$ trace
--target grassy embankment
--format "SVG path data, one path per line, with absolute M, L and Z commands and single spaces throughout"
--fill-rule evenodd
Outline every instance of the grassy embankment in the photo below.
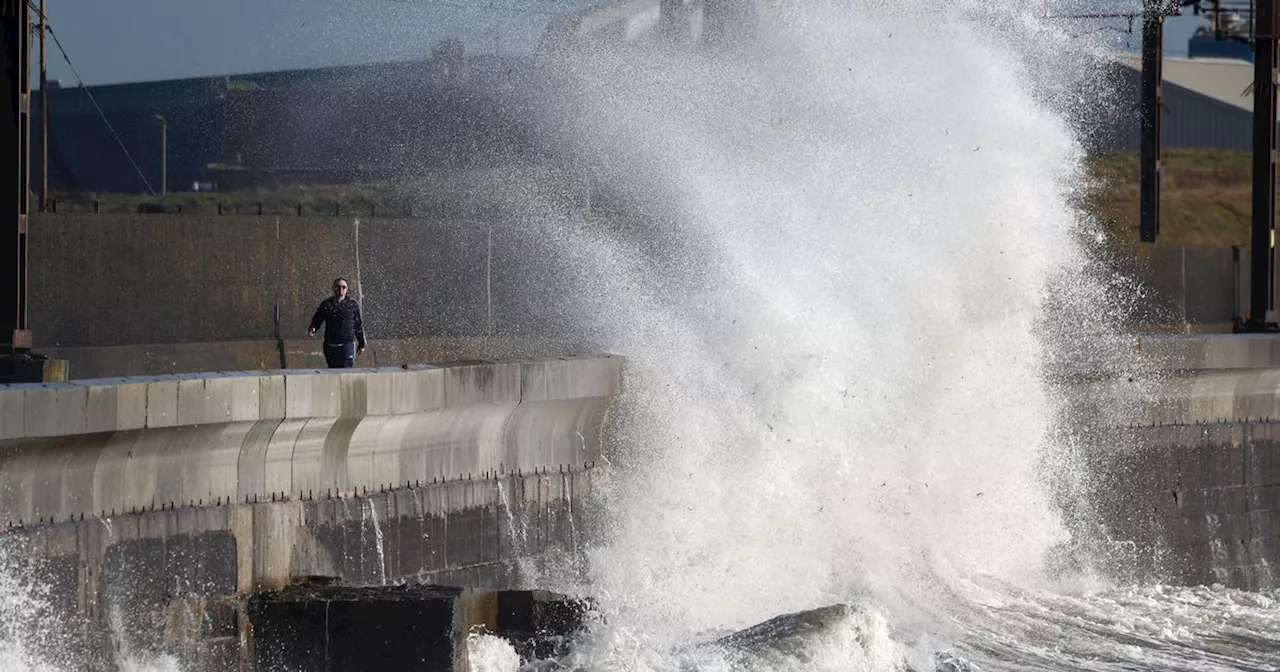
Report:
M 1164 177 L 1162 199 L 1160 243 L 1217 245 L 1248 245 L 1251 207 L 1251 157 L 1249 153 L 1212 150 L 1166 150 L 1164 157 Z M 1114 242 L 1137 241 L 1140 208 L 1139 189 L 1139 156 L 1136 151 L 1091 158 L 1089 164 L 1093 185 L 1083 200 L 1083 206 L 1100 220 Z
M 154 208 L 158 211 L 191 214 L 255 214 L 261 210 L 262 214 L 284 215 L 289 214 L 317 215 L 358 214 L 404 215 L 412 211 L 409 201 L 390 185 L 307 185 L 224 192 L 177 192 L 165 197 L 126 194 L 74 192 L 50 194 L 59 213 L 138 213 L 141 207 Z
M 95 200 L 98 212 L 138 212 L 141 205 L 194 214 L 216 214 L 220 203 L 224 213 L 256 214 L 260 207 L 264 214 L 305 214 L 315 215 L 354 214 L 406 215 L 425 208 L 423 194 L 459 193 L 458 185 L 443 185 L 444 179 L 438 184 L 415 183 L 411 189 L 402 184 L 320 185 L 214 193 L 179 192 L 165 199 L 119 194 L 56 194 L 59 212 L 93 212 Z M 1250 157 L 1249 153 L 1208 150 L 1167 150 L 1165 156 L 1165 172 L 1161 242 L 1199 244 L 1248 244 L 1251 206 Z M 1126 152 L 1089 159 L 1090 185 L 1080 204 L 1100 219 L 1113 242 L 1136 241 L 1139 215 L 1138 152 Z

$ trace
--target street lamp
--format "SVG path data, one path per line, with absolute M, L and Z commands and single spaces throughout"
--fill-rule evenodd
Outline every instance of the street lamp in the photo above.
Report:
M 167 197 L 167 120 L 161 115 L 157 114 L 153 117 L 161 123 L 161 144 L 162 174 L 161 179 L 162 193 L 162 197 Z

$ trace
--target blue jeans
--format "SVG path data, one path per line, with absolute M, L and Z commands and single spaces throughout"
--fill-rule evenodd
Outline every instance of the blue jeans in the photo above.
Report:
M 354 364 L 354 360 L 356 353 L 356 341 L 342 343 L 324 343 L 323 348 L 325 359 L 329 368 L 352 368 Z

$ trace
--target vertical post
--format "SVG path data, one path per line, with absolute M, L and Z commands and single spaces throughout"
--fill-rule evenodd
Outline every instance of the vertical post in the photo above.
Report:
M 1255 7 L 1255 31 L 1253 161 L 1253 188 L 1251 230 L 1251 296 L 1247 327 L 1249 331 L 1265 331 L 1267 327 L 1267 313 L 1274 308 L 1274 290 L 1272 279 L 1274 268 L 1274 226 L 1276 210 L 1276 159 L 1277 137 L 1276 73 L 1277 59 L 1277 23 L 1276 0 L 1257 0 Z
M 31 25 L 30 8 L 25 0 L 0 0 L 0 31 L 3 35 L 4 58 L 0 110 L 0 160 L 11 166 L 0 174 L 9 177 L 0 187 L 0 281 L 4 286 L 0 288 L 0 350 L 12 352 L 27 352 L 31 346 L 30 334 L 27 330 L 27 219 L 29 203 L 29 169 L 30 39 Z
M 673 44 L 679 41 L 678 36 L 680 30 L 683 11 L 683 0 L 659 0 L 659 25 L 662 38 L 665 44 Z
M 46 63 L 47 55 L 46 45 L 48 32 L 46 24 L 47 20 L 47 14 L 45 10 L 45 0 L 40 0 L 39 6 L 40 20 L 39 84 L 40 90 L 40 128 L 41 132 L 40 143 L 40 161 L 41 169 L 40 184 L 39 213 L 49 210 L 48 177 L 49 154 L 48 149 L 49 125 L 48 86 Z
M 1160 223 L 1160 197 L 1162 173 L 1161 155 L 1163 119 L 1163 83 L 1162 70 L 1163 14 L 1159 0 L 1145 0 L 1143 18 L 1141 128 L 1140 209 L 1140 241 L 1146 243 L 1154 243 L 1159 235 Z
M 494 333 L 494 327 L 492 301 L 492 262 L 493 240 L 493 227 L 491 222 L 488 227 L 488 231 L 486 255 L 486 295 L 487 317 L 487 335 L 492 337 Z
M 162 198 L 167 196 L 167 121 L 165 117 L 157 114 L 153 116 L 161 123 L 161 174 Z

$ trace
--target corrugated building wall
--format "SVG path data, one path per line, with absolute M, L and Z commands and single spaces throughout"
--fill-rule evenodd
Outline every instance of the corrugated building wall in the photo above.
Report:
M 1247 151 L 1251 149 L 1252 123 L 1252 66 L 1248 62 L 1224 59 L 1166 58 L 1164 65 L 1164 148 L 1204 148 Z M 1141 82 L 1140 59 L 1127 56 L 1119 59 L 1111 77 L 1116 89 L 1115 105 L 1105 112 L 1108 118 L 1090 137 L 1090 149 L 1102 152 L 1140 149 L 1140 102 Z

